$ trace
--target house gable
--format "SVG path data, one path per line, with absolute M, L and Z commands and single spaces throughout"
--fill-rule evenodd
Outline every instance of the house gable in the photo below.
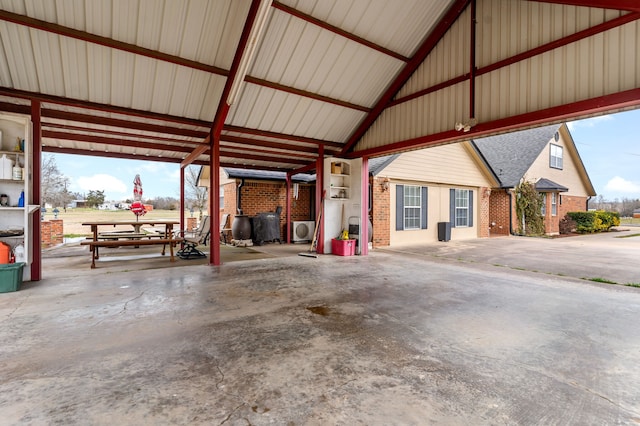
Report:
M 556 134 L 548 140 L 542 150 L 523 176 L 530 181 L 535 182 L 541 179 L 547 179 L 557 183 L 567 188 L 566 195 L 570 196 L 587 197 L 596 195 L 576 148 L 567 126 L 563 124 L 558 130 Z M 551 166 L 551 154 L 552 146 L 561 147 L 562 151 L 562 164 L 561 168 Z
M 378 177 L 411 182 L 425 182 L 451 185 L 481 187 L 490 187 L 496 183 L 485 173 L 484 166 L 479 164 L 480 159 L 471 154 L 470 150 L 464 146 L 468 144 L 464 142 L 402 153 L 382 170 L 378 172 Z

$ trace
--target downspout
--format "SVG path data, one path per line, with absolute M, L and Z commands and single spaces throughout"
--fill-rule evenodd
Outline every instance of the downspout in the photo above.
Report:
M 589 196 L 586 201 L 585 211 L 589 211 L 589 203 L 592 198 L 592 196 Z
M 243 214 L 241 206 L 241 190 L 244 185 L 245 181 L 243 177 L 240 183 L 237 188 L 236 201 L 236 207 L 238 215 L 243 215 Z

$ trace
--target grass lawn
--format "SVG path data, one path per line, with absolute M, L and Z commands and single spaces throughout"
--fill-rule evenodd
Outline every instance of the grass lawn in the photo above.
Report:
M 623 225 L 636 225 L 640 226 L 640 218 L 621 218 L 620 220 L 620 224 Z
M 66 212 L 61 208 L 57 218 L 63 221 L 63 232 L 65 237 L 89 235 L 91 229 L 87 226 L 82 226 L 82 222 L 99 221 L 128 221 L 135 220 L 136 216 L 131 212 L 127 210 L 103 210 L 84 208 L 74 208 L 76 209 L 67 208 Z M 179 220 L 179 210 L 152 210 L 143 216 L 144 219 L 155 220 L 168 219 Z M 54 219 L 54 215 L 49 208 L 44 217 L 44 221 Z M 185 218 L 190 217 L 190 213 L 185 210 Z

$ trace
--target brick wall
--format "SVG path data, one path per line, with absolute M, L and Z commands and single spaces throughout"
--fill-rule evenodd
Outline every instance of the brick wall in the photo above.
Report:
M 553 216 L 551 214 L 551 201 L 552 197 L 550 193 L 546 196 L 547 206 L 546 204 L 545 228 L 545 233 L 549 235 L 556 235 L 560 233 L 560 228 L 559 224 L 560 222 L 568 212 L 581 211 L 586 211 L 587 197 L 584 197 L 565 195 L 560 194 L 557 207 L 557 215 Z
M 509 214 L 510 205 L 509 200 L 509 194 L 503 190 L 499 189 L 495 189 L 491 191 L 488 208 L 489 210 L 488 214 L 489 224 L 489 235 L 510 235 Z
M 278 206 L 282 207 L 281 220 L 281 236 L 284 241 L 286 234 L 286 182 L 246 181 L 241 189 L 241 203 L 243 214 L 250 216 L 265 212 L 274 212 Z M 315 220 L 310 209 L 311 197 L 315 190 L 315 185 L 299 184 L 298 199 L 293 199 L 293 189 L 292 187 L 291 221 L 308 220 Z M 229 224 L 233 225 L 233 220 L 237 212 L 237 187 L 240 181 L 224 185 L 224 204 L 221 209 L 221 214 L 229 214 Z
M 478 237 L 482 238 L 486 238 L 490 236 L 490 202 L 492 190 L 486 187 L 480 187 L 479 190 L 478 215 Z
M 43 248 L 46 248 L 61 244 L 63 243 L 64 239 L 63 224 L 63 220 L 59 219 L 54 219 L 47 221 L 41 221 L 41 244 Z
M 390 193 L 389 189 L 384 189 L 382 185 L 384 179 L 373 177 L 370 182 L 373 194 L 371 214 L 371 220 L 373 227 L 373 232 L 372 244 L 372 248 L 390 246 L 390 212 L 391 206 Z

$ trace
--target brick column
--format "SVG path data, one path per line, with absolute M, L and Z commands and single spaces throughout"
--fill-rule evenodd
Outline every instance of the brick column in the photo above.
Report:
M 46 248 L 51 246 L 52 245 L 51 240 L 51 222 L 49 221 L 42 221 L 41 224 L 41 241 L 42 247 Z
M 58 245 L 64 243 L 63 220 L 59 219 L 55 219 L 50 221 L 51 224 L 50 229 L 51 233 L 50 234 L 50 243 L 53 245 Z
M 371 181 L 371 186 L 373 195 L 372 206 L 372 215 L 373 235 L 372 244 L 373 248 L 390 246 L 390 210 L 391 206 L 390 193 L 390 182 L 385 178 L 378 178 L 374 177 Z
M 489 237 L 489 232 L 491 224 L 489 219 L 490 215 L 490 204 L 491 188 L 485 187 L 480 187 L 479 190 L 479 196 L 478 227 L 478 237 L 483 238 Z
M 196 229 L 197 227 L 197 218 L 195 217 L 188 217 L 186 221 L 186 228 L 188 231 L 192 231 Z

